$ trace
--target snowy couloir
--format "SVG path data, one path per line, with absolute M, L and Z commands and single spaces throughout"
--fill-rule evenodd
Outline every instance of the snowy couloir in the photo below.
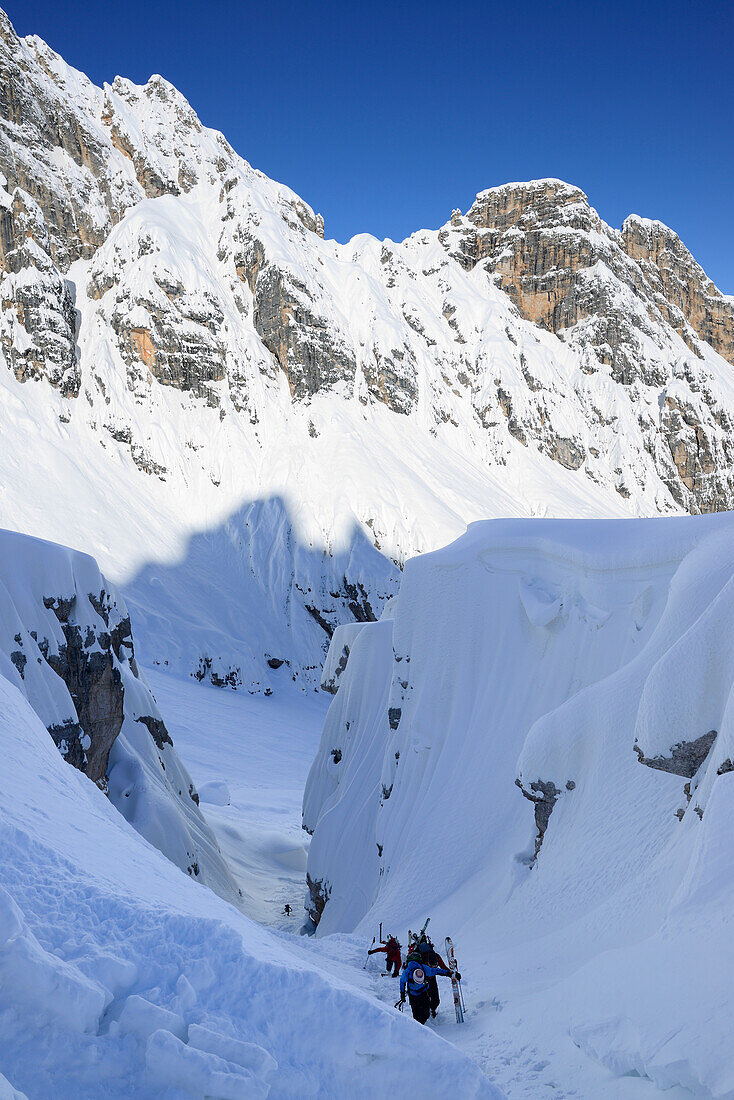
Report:
M 473 525 L 454 545 L 407 562 L 400 593 L 384 619 L 335 640 L 327 674 L 336 688 L 304 798 L 304 825 L 313 832 L 308 863 L 311 914 L 319 933 L 419 926 L 427 913 L 459 943 L 475 1001 L 473 1055 L 487 1057 L 488 1050 L 515 1049 L 518 1026 L 553 1059 L 551 1079 L 575 1080 L 584 1096 L 637 1097 L 630 1075 L 648 1078 L 663 1090 L 678 1085 L 698 1097 L 732 1098 L 734 1087 L 731 1024 L 734 790 L 734 515 L 632 521 L 493 521 Z M 579 1082 L 568 1037 L 616 1078 L 609 1091 Z

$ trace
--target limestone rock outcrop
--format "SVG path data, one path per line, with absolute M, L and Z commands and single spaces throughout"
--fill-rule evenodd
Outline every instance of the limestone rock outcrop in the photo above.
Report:
M 479 194 L 465 217 L 457 211 L 441 233 L 443 244 L 470 271 L 480 264 L 510 297 L 523 316 L 594 358 L 584 358 L 582 369 L 592 374 L 607 366 L 611 377 L 636 397 L 643 387 L 659 391 L 660 415 L 640 416 L 645 448 L 653 457 L 659 476 L 677 502 L 692 512 L 720 510 L 731 497 L 732 485 L 729 473 L 734 455 L 727 426 L 730 411 L 714 393 L 705 367 L 706 345 L 734 365 L 734 304 L 717 290 L 676 235 L 661 223 L 630 215 L 618 232 L 604 223 L 580 189 L 551 179 L 494 188 Z M 696 396 L 686 402 L 685 414 L 667 386 L 683 378 Z M 692 354 L 676 354 L 670 331 L 676 332 Z M 552 440 L 556 461 L 569 453 L 562 440 Z M 518 422 L 513 433 L 520 439 L 538 430 Z

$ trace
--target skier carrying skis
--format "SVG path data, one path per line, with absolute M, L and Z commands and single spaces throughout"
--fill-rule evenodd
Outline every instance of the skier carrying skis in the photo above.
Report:
M 426 963 L 428 967 L 441 969 L 450 972 L 440 955 L 436 951 L 433 944 L 430 940 L 426 939 L 419 943 L 418 948 L 422 963 Z M 435 1018 L 440 999 L 438 987 L 435 975 L 430 975 L 428 979 L 430 1010 L 431 1017 Z
M 401 965 L 401 946 L 395 936 L 389 935 L 386 941 L 381 941 L 381 946 L 372 949 L 368 951 L 368 955 L 380 952 L 385 952 L 387 961 L 387 972 L 388 976 L 392 972 L 393 976 L 398 976 Z
M 433 967 L 423 962 L 421 954 L 417 949 L 410 952 L 404 969 L 400 977 L 400 988 L 401 992 L 400 1003 L 404 1003 L 406 986 L 414 1019 L 420 1023 L 425 1024 L 431 1012 L 429 992 L 429 979 L 433 976 L 440 975 L 451 977 L 451 972 L 443 966 Z

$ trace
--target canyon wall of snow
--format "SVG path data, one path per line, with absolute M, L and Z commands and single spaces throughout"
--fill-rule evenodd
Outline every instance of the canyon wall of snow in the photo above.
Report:
M 475 989 L 485 986 L 499 1003 L 520 989 L 540 1013 L 616 1073 L 649 1075 L 659 1086 L 686 1085 L 697 1095 L 730 1096 L 734 1070 L 728 1036 L 732 950 L 729 923 L 734 896 L 730 864 L 734 746 L 731 620 L 734 613 L 734 519 L 725 516 L 629 521 L 499 521 L 473 525 L 453 546 L 408 562 L 390 620 L 365 625 L 351 644 L 304 796 L 304 825 L 313 833 L 308 864 L 309 908 L 320 932 L 416 927 L 428 916 L 458 940 Z
M 213 835 L 199 809 L 198 794 L 175 749 L 153 697 L 136 663 L 130 620 L 124 601 L 102 575 L 93 559 L 83 554 L 11 532 L 0 531 L 0 676 L 25 697 L 65 761 L 84 774 L 109 796 L 111 803 L 132 826 L 182 870 L 235 904 L 241 896 Z M 5 759 L 12 750 L 7 744 L 3 751 Z
M 339 623 L 377 618 L 406 558 L 448 543 L 471 521 L 496 516 L 620 516 L 723 509 L 732 505 L 732 303 L 712 285 L 672 230 L 633 216 L 618 231 L 605 224 L 579 189 L 552 179 L 482 191 L 465 216 L 456 210 L 444 227 L 395 243 L 361 235 L 343 245 L 324 238 L 324 222 L 301 198 L 245 163 L 219 133 L 203 126 L 181 94 L 159 75 L 140 87 L 121 77 L 99 89 L 34 36 L 21 40 L 0 12 L 0 387 L 4 410 L 0 523 L 92 553 L 111 580 L 124 584 L 145 659 L 254 691 L 271 691 L 287 678 L 315 688 L 329 635 Z M 223 613 L 241 626 L 234 633 L 217 628 Z

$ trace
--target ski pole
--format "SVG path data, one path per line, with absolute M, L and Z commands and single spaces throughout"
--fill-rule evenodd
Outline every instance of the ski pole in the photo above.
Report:
M 363 969 L 366 970 L 367 968 L 367 963 L 369 959 L 369 950 L 368 953 Z M 373 937 L 371 946 L 374 946 L 375 942 L 375 937 Z

